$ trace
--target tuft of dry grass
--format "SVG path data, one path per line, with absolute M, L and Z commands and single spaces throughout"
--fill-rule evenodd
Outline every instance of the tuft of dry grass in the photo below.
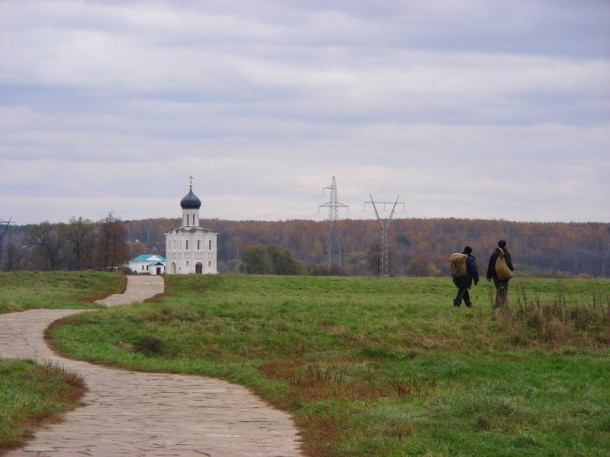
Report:
M 520 290 L 516 306 L 507 304 L 499 309 L 497 313 L 500 321 L 515 342 L 533 340 L 551 348 L 557 348 L 574 345 L 595 348 L 606 347 L 610 339 L 610 297 L 603 303 L 600 294 L 594 294 L 591 303 L 569 304 L 562 282 L 558 282 L 556 299 L 548 303 L 543 303 L 538 296 L 528 302 L 524 288 Z

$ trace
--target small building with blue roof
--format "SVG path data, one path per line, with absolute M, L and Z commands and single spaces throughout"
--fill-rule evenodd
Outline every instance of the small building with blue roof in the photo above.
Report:
M 129 269 L 133 272 L 139 274 L 160 275 L 166 273 L 166 259 L 162 256 L 155 254 L 142 254 L 129 261 Z

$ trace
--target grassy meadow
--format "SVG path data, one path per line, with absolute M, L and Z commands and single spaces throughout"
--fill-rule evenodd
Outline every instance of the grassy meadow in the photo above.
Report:
M 50 330 L 52 345 L 69 357 L 137 370 L 163 371 L 220 377 L 246 386 L 277 407 L 292 413 L 302 433 L 305 452 L 312 456 L 607 456 L 610 451 L 610 280 L 583 280 L 515 279 L 510 283 L 509 308 L 492 310 L 493 286 L 484 281 L 472 289 L 474 308 L 454 308 L 451 303 L 456 290 L 449 278 L 261 276 L 242 275 L 192 276 L 166 276 L 166 294 L 147 303 L 75 315 Z
M 125 278 L 119 275 L 100 272 L 87 271 L 75 272 L 56 271 L 50 272 L 20 271 L 0 273 L 0 314 L 10 312 L 39 308 L 55 309 L 60 308 L 72 308 L 100 307 L 91 303 L 96 300 L 115 293 L 122 293 L 125 286 Z
M 0 359 L 0 456 L 5 450 L 25 444 L 27 440 L 31 438 L 35 429 L 42 423 L 57 420 L 66 412 L 79 406 L 81 398 L 85 391 L 84 382 L 80 376 L 66 372 L 63 368 L 53 364 L 40 365 L 28 360 Z

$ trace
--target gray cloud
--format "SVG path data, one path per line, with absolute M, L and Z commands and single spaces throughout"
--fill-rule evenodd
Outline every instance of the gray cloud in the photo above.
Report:
M 336 175 L 341 199 L 355 208 L 346 217 L 373 217 L 362 208 L 369 195 L 392 202 L 399 194 L 407 201 L 407 217 L 478 217 L 522 220 L 609 221 L 610 69 L 610 5 L 603 1 L 454 1 L 442 2 L 414 1 L 205 1 L 8 1 L 0 5 L 0 219 L 12 217 L 19 223 L 69 219 L 72 215 L 98 219 L 112 211 L 125 219 L 178 216 L 178 201 L 187 190 L 187 176 L 195 175 L 195 190 L 204 202 L 203 216 L 233 219 L 325 218 L 316 207 L 326 200 L 320 191 Z

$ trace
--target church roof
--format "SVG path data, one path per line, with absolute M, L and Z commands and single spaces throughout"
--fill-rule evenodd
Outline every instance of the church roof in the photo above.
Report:
M 142 254 L 131 260 L 133 262 L 164 262 L 167 260 L 162 256 L 154 254 Z
M 180 227 L 171 229 L 168 233 L 183 233 L 187 232 L 192 233 L 200 232 L 211 233 L 218 233 L 213 230 L 206 228 L 198 226 L 193 226 L 185 227 L 184 226 Z
M 201 201 L 192 191 L 192 185 L 191 187 L 188 194 L 181 200 L 180 204 L 183 209 L 199 209 L 201 206 Z

